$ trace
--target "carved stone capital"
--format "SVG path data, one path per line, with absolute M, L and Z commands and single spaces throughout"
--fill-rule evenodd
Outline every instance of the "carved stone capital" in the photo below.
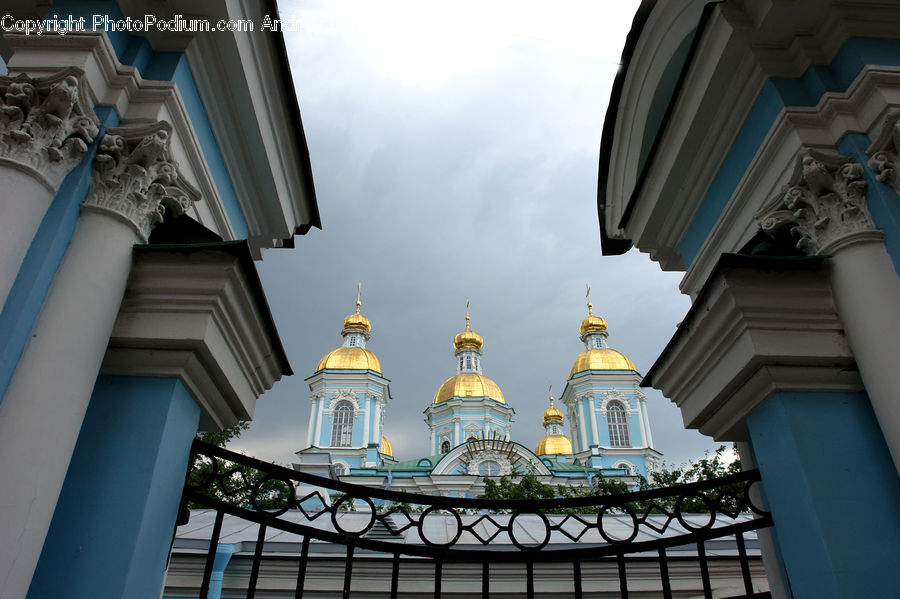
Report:
M 868 163 L 869 167 L 875 172 L 877 179 L 881 182 L 892 186 L 900 194 L 900 112 L 893 112 L 886 117 L 880 134 L 867 151 L 870 157 Z
M 171 127 L 168 123 L 162 122 L 151 125 L 113 128 L 102 138 L 94 164 L 91 188 L 84 202 L 85 208 L 112 213 L 134 227 L 141 239 L 146 242 L 154 225 L 162 221 L 165 214 L 176 216 L 181 214 L 200 198 L 199 192 L 180 176 L 177 166 L 172 160 L 169 147 Z
M 810 151 L 799 159 L 789 183 L 783 186 L 780 192 L 767 203 L 757 216 L 763 231 L 775 238 L 784 231 L 797 238 L 796 247 L 807 255 L 826 254 L 858 239 L 881 238 L 881 233 L 875 227 L 866 205 L 866 183 L 862 180 L 863 166 L 847 157 L 828 155 Z
M 14 77 L 0 76 L 0 158 L 31 168 L 38 172 L 55 191 L 68 173 L 80 160 L 99 130 L 99 123 L 80 83 L 84 72 L 76 68 L 68 68 L 48 77 L 32 78 L 24 74 Z

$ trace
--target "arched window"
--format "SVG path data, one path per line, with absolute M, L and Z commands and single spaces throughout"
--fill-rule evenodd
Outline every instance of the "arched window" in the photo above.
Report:
M 626 410 L 620 402 L 609 402 L 607 409 L 607 419 L 609 430 L 610 444 L 614 447 L 631 447 Z
M 451 447 L 450 441 L 445 439 L 441 443 L 441 453 L 446 453 L 450 451 Z
M 348 401 L 342 399 L 337 405 L 332 414 L 332 427 L 331 446 L 340 447 L 348 447 L 351 445 L 353 424 L 353 409 L 352 404 Z
M 333 467 L 335 476 L 342 476 L 347 473 L 346 472 L 346 468 L 344 464 L 340 463 L 335 463 Z
M 467 443 L 473 443 L 477 441 L 477 436 L 473 434 L 470 434 L 466 440 Z

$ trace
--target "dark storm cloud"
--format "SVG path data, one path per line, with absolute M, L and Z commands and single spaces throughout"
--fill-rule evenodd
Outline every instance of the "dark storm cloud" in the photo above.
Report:
M 315 2 L 281 6 L 309 24 L 307 30 L 286 37 L 310 150 L 324 229 L 297 239 L 296 249 L 269 251 L 258 266 L 295 375 L 280 382 L 259 400 L 254 424 L 235 447 L 267 459 L 288 463 L 306 441 L 310 391 L 304 381 L 322 355 L 340 344 L 341 320 L 354 309 L 356 281 L 363 283 L 363 312 L 374 325 L 369 348 L 378 355 L 394 395 L 385 424 L 397 458 L 408 459 L 428 453 L 423 413 L 441 382 L 455 372 L 451 338 L 464 327 L 465 298 L 472 298 L 472 327 L 484 336 L 484 371 L 499 384 L 516 415 L 513 438 L 533 448 L 544 433 L 540 422 L 550 381 L 559 397 L 575 357 L 583 348 L 576 329 L 586 314 L 584 283 L 591 283 L 595 311 L 610 322 L 610 345 L 626 354 L 646 373 L 690 305 L 677 291 L 678 274 L 662 273 L 647 257 L 633 252 L 617 258 L 601 258 L 596 211 L 597 150 L 610 86 L 634 6 L 604 18 L 618 23 L 615 35 L 596 34 L 596 46 L 537 35 L 500 35 L 495 45 L 458 33 L 484 50 L 482 57 L 460 54 L 469 66 L 446 60 L 445 71 L 426 73 L 421 82 L 409 73 L 393 72 L 376 61 L 378 37 L 366 38 L 344 21 L 352 16 L 345 3 Z M 675 462 L 699 455 L 713 443 L 683 428 L 678 410 L 656 392 L 647 392 L 655 446 Z M 426 51 L 427 35 L 419 34 L 409 52 Z M 394 3 L 379 4 L 388 12 Z

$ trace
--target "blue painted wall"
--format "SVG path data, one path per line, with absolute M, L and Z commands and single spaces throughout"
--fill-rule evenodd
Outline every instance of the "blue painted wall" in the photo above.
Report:
M 188 464 L 189 450 L 198 426 L 200 409 L 179 380 L 146 377 L 100 376 L 97 381 L 27 599 L 58 597 L 77 599 L 159 597 L 168 553 Z
M 775 522 L 781 554 L 795 596 L 822 599 L 845 597 L 887 597 L 896 595 L 896 577 L 900 564 L 900 482 L 867 397 L 863 394 L 821 393 L 776 393 L 748 416 L 747 422 L 763 482 L 765 494 Z

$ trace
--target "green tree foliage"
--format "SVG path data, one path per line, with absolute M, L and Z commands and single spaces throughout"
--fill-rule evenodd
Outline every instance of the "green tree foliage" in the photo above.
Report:
M 192 464 L 188 477 L 188 485 L 198 488 L 203 495 L 240 507 L 251 509 L 255 507 L 266 510 L 275 510 L 282 507 L 291 494 L 289 483 L 275 479 L 265 480 L 266 474 L 262 471 L 217 458 L 217 476 L 211 478 L 213 467 L 212 459 L 196 456 Z M 242 421 L 237 424 L 221 431 L 198 434 L 200 440 L 223 448 L 230 441 L 240 437 L 241 433 L 249 428 L 249 422 Z M 207 507 L 193 501 L 189 506 L 193 509 Z M 254 507 L 253 490 L 259 484 L 259 489 L 256 493 Z
M 485 490 L 479 499 L 541 499 L 598 496 L 617 496 L 633 492 L 667 487 L 718 478 L 742 471 L 739 460 L 727 462 L 725 446 L 721 446 L 713 453 L 706 452 L 703 458 L 670 468 L 665 466 L 652 473 L 649 481 L 638 475 L 636 485 L 600 475 L 592 481 L 593 487 L 574 488 L 559 486 L 555 489 L 540 482 L 534 474 L 505 476 L 497 480 L 484 478 Z M 733 511 L 739 511 L 743 494 L 743 482 L 707 491 L 702 495 L 687 497 L 682 500 L 681 509 L 682 513 L 709 513 L 710 505 Z M 637 513 L 675 510 L 677 498 L 673 496 L 656 499 L 651 502 L 629 502 L 626 506 Z M 580 513 L 597 512 L 599 508 L 577 508 Z

